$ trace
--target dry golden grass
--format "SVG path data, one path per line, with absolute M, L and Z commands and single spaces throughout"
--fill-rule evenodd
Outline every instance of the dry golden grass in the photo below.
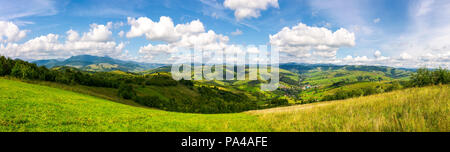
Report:
M 450 113 L 450 108 L 449 85 L 444 85 L 421 88 L 414 88 L 370 96 L 337 101 L 318 103 L 305 105 L 276 108 L 272 109 L 246 112 L 249 114 L 255 115 L 259 117 L 269 131 L 298 131 L 327 132 L 331 131 L 354 132 L 377 132 L 382 131 L 393 132 L 413 132 L 411 131 L 428 132 L 441 131 L 446 132 L 450 131 L 450 122 L 448 118 Z

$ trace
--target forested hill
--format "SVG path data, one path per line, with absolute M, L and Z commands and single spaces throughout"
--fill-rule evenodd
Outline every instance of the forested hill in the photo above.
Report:
M 49 60 L 39 60 L 31 62 L 41 66 L 46 66 L 47 68 L 51 68 L 59 66 L 65 66 L 74 67 L 84 71 L 104 72 L 118 70 L 128 72 L 134 72 L 143 71 L 159 67 L 164 66 L 164 64 L 150 63 L 143 63 L 131 61 L 124 61 L 112 58 L 107 56 L 103 57 L 87 55 L 81 55 L 77 56 L 73 56 L 65 60 L 57 60 L 53 59 Z
M 299 74 L 308 73 L 315 70 L 315 71 L 319 70 L 324 71 L 340 70 L 355 71 L 377 72 L 383 72 L 386 76 L 394 78 L 406 77 L 409 76 L 410 72 L 415 72 L 416 70 L 417 69 L 397 68 L 389 67 L 385 66 L 381 66 L 359 65 L 345 65 L 323 64 L 315 64 L 295 63 L 288 63 L 284 64 L 280 64 L 280 68 L 283 69 L 290 70 L 288 71 L 299 73 Z
M 263 80 L 245 81 L 236 80 L 232 81 L 198 81 L 184 80 L 176 81 L 171 77 L 171 73 L 162 71 L 149 74 L 136 73 L 119 71 L 103 72 L 88 72 L 72 67 L 63 66 L 50 69 L 20 60 L 14 60 L 0 56 L 0 76 L 13 77 L 24 80 L 38 82 L 45 81 L 45 83 L 75 90 L 89 90 L 101 97 L 112 97 L 128 100 L 132 100 L 141 105 L 170 111 L 200 113 L 229 113 L 296 104 L 302 104 L 364 96 L 392 91 L 415 86 L 422 86 L 432 84 L 448 84 L 450 80 L 449 70 L 441 69 L 430 71 L 426 69 L 419 69 L 415 75 L 411 72 L 403 71 L 409 77 L 394 78 L 399 70 L 393 69 L 386 70 L 382 68 L 378 71 L 375 69 L 363 71 L 370 66 L 344 66 L 334 70 L 323 66 L 312 68 L 306 72 L 295 72 L 296 68 L 292 66 L 292 71 L 280 69 L 280 81 L 279 88 L 274 91 L 260 91 L 260 84 L 265 83 Z M 97 57 L 86 56 L 78 58 L 74 57 L 68 60 L 73 62 L 96 61 Z M 110 58 L 103 58 L 103 60 L 110 60 Z
M 84 71 L 101 72 L 105 72 L 118 70 L 126 72 L 152 73 L 161 72 L 170 72 L 170 66 L 164 64 L 152 63 L 143 63 L 131 61 L 124 61 L 112 58 L 107 56 L 103 57 L 87 55 L 81 55 L 77 56 L 73 56 L 70 58 L 63 60 L 52 59 L 46 60 L 38 60 L 31 62 L 40 66 L 44 66 L 48 68 L 63 66 L 67 66 L 76 68 Z M 383 66 L 375 66 L 353 65 L 345 65 L 323 64 L 290 63 L 283 63 L 285 64 L 280 64 L 280 68 L 293 72 L 301 74 L 304 73 L 308 73 L 314 70 L 321 70 L 325 71 L 330 70 L 337 70 L 360 71 L 372 72 L 376 71 L 383 72 L 385 76 L 396 78 L 405 77 L 409 76 L 409 73 L 415 71 L 415 69 L 396 68 Z

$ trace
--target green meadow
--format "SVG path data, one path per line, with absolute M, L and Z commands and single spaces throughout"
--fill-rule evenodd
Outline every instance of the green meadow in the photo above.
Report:
M 241 113 L 233 114 L 194 114 L 178 113 L 126 105 L 86 95 L 44 86 L 26 83 L 12 80 L 0 79 L 0 131 L 17 131 L 24 132 L 37 131 L 41 132 L 56 131 L 83 131 L 153 131 L 262 131 L 258 125 L 259 124 L 256 116 Z
M 412 88 L 374 95 L 343 100 L 325 102 L 244 112 L 229 114 L 195 114 L 171 112 L 119 103 L 100 98 L 51 87 L 0 78 L 0 131 L 5 132 L 13 131 L 26 132 L 36 131 L 49 132 L 59 131 L 68 132 L 79 131 L 83 132 L 92 131 L 105 131 L 109 132 L 126 131 L 192 131 L 196 132 L 200 131 L 211 132 L 222 131 L 226 132 L 243 131 L 351 131 L 431 131 L 450 131 L 450 123 L 449 119 L 450 111 L 449 85 L 441 85 L 419 88 Z
M 283 107 L 257 111 L 251 111 L 246 113 L 258 116 L 260 120 L 264 121 L 267 128 L 269 128 L 273 131 L 278 131 L 337 132 L 446 132 L 450 131 L 450 99 L 449 95 L 450 89 L 449 85 L 434 86 L 419 88 L 413 88 L 378 94 L 369 96 L 353 98 L 344 100 L 330 101 L 309 104 L 297 106 Z

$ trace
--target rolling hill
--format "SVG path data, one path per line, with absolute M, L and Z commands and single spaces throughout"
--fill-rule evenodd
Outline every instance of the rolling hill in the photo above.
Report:
M 297 73 L 301 74 L 305 73 L 309 73 L 313 71 L 333 71 L 338 70 L 357 71 L 376 72 L 380 72 L 384 73 L 387 77 L 396 78 L 407 77 L 409 74 L 409 72 L 414 72 L 415 70 L 416 69 L 396 68 L 384 66 L 380 66 L 358 65 L 345 65 L 323 64 L 317 64 L 295 63 L 287 63 L 285 64 L 280 64 L 280 68 L 288 70 Z
M 371 95 L 378 93 L 388 92 L 402 88 L 399 81 L 408 77 L 401 77 L 397 78 L 388 76 L 394 69 L 387 67 L 357 66 L 313 65 L 307 65 L 309 68 L 304 67 L 305 65 L 290 65 L 291 70 L 280 69 L 280 78 L 279 89 L 272 91 L 261 91 L 260 86 L 268 81 L 261 79 L 261 72 L 258 80 L 222 80 L 176 81 L 172 79 L 170 72 L 166 72 L 168 65 L 155 69 L 160 72 L 147 73 L 143 72 L 137 73 L 115 70 L 107 72 L 86 72 L 82 69 L 72 66 L 60 66 L 49 69 L 22 61 L 3 58 L 4 67 L 3 75 L 7 75 L 24 80 L 34 80 L 59 83 L 60 85 L 51 84 L 55 86 L 68 85 L 61 88 L 78 88 L 69 90 L 88 94 L 122 103 L 127 102 L 120 99 L 131 100 L 130 105 L 136 104 L 171 111 L 201 113 L 228 113 L 296 104 L 302 104 Z M 76 56 L 66 60 L 74 63 L 101 62 L 114 59 L 106 57 L 84 56 Z M 295 71 L 300 68 L 310 69 L 306 72 Z M 209 73 L 208 76 L 219 76 L 218 73 Z M 345 88 L 345 92 L 333 89 Z M 252 70 L 248 66 L 246 73 Z M 374 86 L 364 85 L 368 82 Z M 398 85 L 392 85 L 396 81 Z M 226 69 L 227 73 L 232 71 Z M 352 87 L 345 87 L 351 84 Z M 96 67 L 91 65 L 87 67 Z M 404 71 L 402 73 L 410 74 Z
M 303 104 L 330 100 L 334 98 L 343 99 L 353 96 L 362 95 L 368 95 L 391 91 L 402 87 L 393 87 L 392 83 L 402 83 L 402 85 L 409 80 L 410 75 L 413 73 L 414 69 L 404 69 L 382 66 L 345 65 L 321 64 L 286 63 L 280 65 L 280 81 L 279 88 L 275 91 L 268 92 L 260 90 L 261 83 L 268 83 L 262 80 L 212 80 L 195 81 L 199 85 L 214 87 L 218 87 L 224 90 L 240 93 L 244 93 L 251 99 L 256 100 L 259 107 L 272 107 L 270 104 L 272 99 L 287 99 L 289 104 Z M 170 66 L 161 67 L 141 72 L 141 74 L 156 73 L 170 73 Z M 335 97 L 329 94 L 339 92 L 338 88 L 344 88 L 348 92 L 359 92 L 357 93 L 347 93 L 353 95 L 344 95 L 341 97 Z M 246 67 L 246 74 L 249 70 L 249 67 Z
M 132 106 L 109 101 L 107 100 L 86 95 L 40 85 L 29 84 L 17 81 L 0 78 L 0 132 L 9 131 L 261 131 L 255 121 L 257 121 L 255 116 L 240 113 L 234 114 L 215 114 L 211 115 L 179 113 Z
M 111 58 L 107 56 L 103 57 L 94 56 L 88 55 L 81 55 L 77 56 L 73 56 L 65 60 L 39 60 L 31 62 L 41 66 L 46 66 L 47 68 L 51 68 L 61 66 L 65 66 L 77 68 L 84 71 L 102 72 L 113 71 L 118 70 L 128 72 L 135 72 L 144 71 L 164 66 L 164 64 L 148 63 L 142 63 L 131 61 L 124 61 Z
M 261 110 L 230 114 L 194 114 L 170 112 L 122 104 L 82 94 L 44 86 L 0 78 L 0 131 L 142 131 L 450 131 L 450 108 L 449 85 L 444 85 L 419 88 L 413 88 L 375 95 L 344 100 Z

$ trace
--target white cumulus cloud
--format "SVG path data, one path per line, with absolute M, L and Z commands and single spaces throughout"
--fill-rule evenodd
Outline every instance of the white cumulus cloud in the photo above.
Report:
M 235 17 L 239 20 L 246 18 L 258 18 L 260 15 L 260 11 L 265 10 L 269 7 L 272 7 L 279 8 L 278 1 L 279 0 L 225 0 L 223 4 L 225 7 L 231 9 L 235 11 L 234 13 Z
M 125 33 L 123 32 L 125 31 L 121 31 L 117 34 L 121 37 L 123 37 Z
M 128 38 L 137 37 L 144 35 L 145 35 L 147 39 L 151 40 L 160 41 L 167 41 L 171 42 L 179 40 L 179 36 L 175 31 L 174 23 L 170 17 L 162 16 L 159 22 L 155 22 L 150 19 L 146 17 L 141 17 L 137 19 L 133 18 L 128 18 L 128 24 L 131 25 L 131 29 L 126 35 Z
M 119 43 L 119 44 L 112 40 L 111 32 L 107 26 L 103 25 L 92 24 L 89 32 L 83 33 L 81 38 L 77 31 L 71 30 L 67 31 L 66 34 L 65 41 L 60 40 L 60 35 L 51 33 L 46 35 L 40 36 L 27 41 L 21 44 L 15 43 L 0 44 L 0 54 L 2 54 L 13 58 L 34 59 L 64 58 L 76 55 L 81 55 L 85 54 L 101 56 L 119 56 L 123 53 L 124 43 Z
M 378 50 L 374 52 L 374 57 L 377 58 L 381 57 L 381 52 Z
M 25 37 L 27 32 L 27 30 L 20 30 L 18 26 L 11 22 L 4 21 L 0 21 L 0 42 L 12 42 L 17 41 Z
M 311 56 L 311 54 L 323 57 L 335 57 L 337 52 L 340 47 L 349 47 L 355 45 L 355 35 L 343 28 L 340 29 L 334 32 L 326 28 L 322 27 L 311 27 L 306 25 L 301 23 L 291 28 L 285 27 L 280 31 L 274 35 L 269 35 L 271 44 L 280 48 L 280 52 L 284 52 L 298 57 L 307 57 Z
M 112 33 L 110 30 L 111 26 L 100 25 L 94 24 L 89 25 L 91 26 L 90 30 L 88 33 L 84 33 L 83 38 L 82 36 L 81 40 L 86 41 L 104 42 L 109 41 L 112 39 Z
M 128 18 L 128 24 L 131 25 L 130 31 L 127 32 L 126 36 L 129 38 L 135 37 L 144 36 L 151 42 L 157 41 L 161 41 L 166 44 L 160 44 L 154 45 L 150 43 L 146 46 L 140 47 L 139 52 L 142 55 L 148 60 L 158 55 L 163 54 L 168 54 L 177 52 L 180 49 L 192 49 L 215 50 L 220 50 L 225 48 L 229 39 L 228 37 L 220 34 L 218 34 L 211 30 L 206 31 L 204 27 L 203 23 L 198 20 L 194 20 L 190 22 L 183 24 L 179 24 L 175 25 L 170 17 L 161 16 L 159 22 L 155 22 L 150 19 L 146 17 L 141 17 L 137 19 L 133 18 Z

